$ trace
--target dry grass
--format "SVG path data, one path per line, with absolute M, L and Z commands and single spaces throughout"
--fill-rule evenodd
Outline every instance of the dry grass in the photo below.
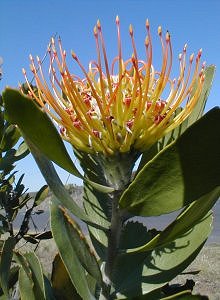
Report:
M 179 275 L 173 282 L 179 283 L 187 279 L 193 279 L 195 282 L 194 294 L 195 293 L 208 296 L 210 300 L 220 300 L 220 245 L 215 244 L 211 244 L 204 247 L 196 259 L 184 272 L 196 271 L 201 270 L 197 275 Z

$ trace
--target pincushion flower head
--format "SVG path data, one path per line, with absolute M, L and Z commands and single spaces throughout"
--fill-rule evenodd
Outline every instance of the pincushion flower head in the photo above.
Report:
M 201 53 L 200 49 L 195 59 L 193 53 L 187 60 L 186 49 L 186 44 L 179 56 L 179 73 L 176 79 L 170 79 L 172 60 L 172 51 L 170 34 L 167 32 L 164 37 L 161 27 L 158 28 L 158 34 L 161 42 L 162 56 L 162 65 L 159 71 L 155 70 L 153 63 L 153 52 L 149 21 L 146 21 L 145 57 L 139 58 L 137 53 L 132 25 L 129 29 L 133 54 L 125 61 L 122 55 L 122 49 L 120 33 L 119 18 L 116 18 L 118 53 L 110 66 L 108 59 L 100 22 L 98 21 L 94 29 L 94 34 L 97 51 L 97 60 L 89 63 L 88 70 L 82 65 L 77 55 L 72 51 L 72 57 L 79 66 L 84 74 L 82 78 L 70 72 L 66 62 L 66 51 L 62 49 L 61 39 L 58 40 L 58 46 L 53 38 L 48 48 L 50 63 L 47 81 L 41 60 L 37 57 L 36 62 L 30 55 L 31 67 L 36 83 L 37 89 L 33 89 L 27 78 L 25 70 L 23 70 L 29 89 L 29 93 L 60 127 L 62 138 L 72 144 L 74 148 L 90 153 L 101 153 L 105 155 L 113 155 L 117 153 L 127 153 L 133 149 L 142 152 L 146 150 L 159 139 L 179 125 L 189 116 L 197 102 L 202 90 L 204 79 L 204 64 L 200 63 Z M 182 109 L 177 115 L 177 110 L 181 105 Z M 163 95 L 166 90 L 166 97 Z

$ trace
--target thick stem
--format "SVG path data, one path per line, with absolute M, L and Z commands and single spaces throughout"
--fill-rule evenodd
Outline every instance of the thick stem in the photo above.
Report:
M 103 272 L 103 279 L 104 283 L 101 291 L 100 300 L 109 300 L 112 290 L 113 275 L 114 271 L 115 264 L 118 254 L 119 246 L 124 218 L 121 211 L 119 207 L 119 201 L 120 197 L 123 192 L 127 187 L 131 181 L 133 168 L 136 161 L 140 154 L 136 151 L 132 151 L 128 153 L 116 153 L 112 156 L 102 156 L 100 155 L 94 156 L 94 159 L 101 168 L 103 177 L 104 184 L 114 188 L 114 192 L 110 193 L 109 197 L 111 200 L 111 224 L 109 228 L 108 235 L 108 244 L 105 265 Z
M 111 225 L 109 229 L 108 240 L 108 245 L 106 262 L 105 267 L 105 276 L 104 280 L 105 282 L 105 286 L 102 292 L 100 299 L 104 300 L 108 300 L 110 295 L 111 290 L 112 278 L 114 267 L 115 261 L 117 257 L 118 252 L 121 233 L 122 227 L 122 219 L 120 214 L 120 210 L 118 205 L 118 201 L 121 193 L 120 192 L 116 192 L 110 196 L 112 196 L 112 208 Z
M 115 259 L 117 255 L 121 233 L 122 225 L 122 221 L 120 213 L 120 210 L 118 206 L 119 195 L 118 195 L 117 191 L 113 196 L 112 203 L 112 211 L 111 224 L 109 232 L 108 241 L 108 245 L 107 258 L 105 272 L 106 270 L 106 274 L 111 280 L 114 266 Z

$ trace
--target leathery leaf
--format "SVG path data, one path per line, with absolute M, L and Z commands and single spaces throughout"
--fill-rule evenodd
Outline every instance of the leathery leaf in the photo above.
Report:
M 171 242 L 187 232 L 187 231 L 192 230 L 195 225 L 203 218 L 214 205 L 218 199 L 220 194 L 220 186 L 208 194 L 202 197 L 198 200 L 194 202 L 182 212 L 179 215 L 175 220 L 166 227 L 163 231 L 158 234 L 151 240 L 144 245 L 136 248 L 127 250 L 128 253 L 137 252 L 147 251 L 152 250 L 165 245 Z
M 92 275 L 100 284 L 102 280 L 101 277 L 101 273 L 99 268 L 98 263 L 94 255 L 90 249 L 85 239 L 85 237 L 80 230 L 78 226 L 68 214 L 66 210 L 60 206 L 56 201 L 53 201 L 51 205 L 51 227 L 54 239 L 57 245 L 60 256 L 64 264 L 72 282 L 76 289 L 79 295 L 84 299 L 95 299 L 91 292 L 90 292 L 86 278 L 86 271 Z
M 52 122 L 46 113 L 33 101 L 28 97 L 24 95 L 17 90 L 6 88 L 2 95 L 4 103 L 5 111 L 5 116 L 12 124 L 16 124 L 19 128 L 23 135 L 25 139 L 27 138 L 43 153 L 51 160 L 69 172 L 73 174 L 78 177 L 82 177 L 73 163 L 67 151 L 61 138 Z
M 184 270 L 195 258 L 203 246 L 212 229 L 212 215 L 208 213 L 201 221 L 196 224 L 192 230 L 182 235 L 177 239 L 172 242 L 151 251 L 125 254 L 118 256 L 114 269 L 114 275 L 113 279 L 115 290 L 112 294 L 112 298 L 116 297 L 119 298 L 127 297 L 131 298 L 147 294 L 158 289 L 174 278 Z M 150 298 L 154 300 L 159 298 Z
M 166 213 L 179 209 L 189 204 L 210 192 L 215 188 L 220 185 L 220 157 L 219 153 L 220 137 L 219 131 L 220 127 L 220 108 L 214 108 L 196 122 L 190 127 L 173 143 L 168 146 L 145 165 L 122 195 L 120 202 L 120 207 L 129 211 L 135 215 L 146 216 L 160 215 Z

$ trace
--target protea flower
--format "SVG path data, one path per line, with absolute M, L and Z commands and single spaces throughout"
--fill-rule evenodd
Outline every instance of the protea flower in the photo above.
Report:
M 187 67 L 186 44 L 179 56 L 180 71 L 177 79 L 170 79 L 172 60 L 172 51 L 170 34 L 168 32 L 163 36 L 161 27 L 158 28 L 158 34 L 161 42 L 162 54 L 162 64 L 160 72 L 155 70 L 152 63 L 153 53 L 149 22 L 146 20 L 146 29 L 147 33 L 144 46 L 146 51 L 146 57 L 140 59 L 137 54 L 132 25 L 129 29 L 133 53 L 127 61 L 122 58 L 122 51 L 120 33 L 119 19 L 117 16 L 116 21 L 118 44 L 118 54 L 110 66 L 107 57 L 105 45 L 100 22 L 98 21 L 94 29 L 94 34 L 97 51 L 97 60 L 89 63 L 88 71 L 84 68 L 76 54 L 72 51 L 72 57 L 80 67 L 85 77 L 81 78 L 70 72 L 66 62 L 66 51 L 62 49 L 61 39 L 58 40 L 58 51 L 53 38 L 48 49 L 50 60 L 48 84 L 43 71 L 41 61 L 37 56 L 37 64 L 30 55 L 31 67 L 36 83 L 37 91 L 33 89 L 27 78 L 25 70 L 23 70 L 29 89 L 29 93 L 37 102 L 52 118 L 59 125 L 62 138 L 72 144 L 74 148 L 90 153 L 101 153 L 105 155 L 112 155 L 116 153 L 126 153 L 133 149 L 142 152 L 170 131 L 182 123 L 190 114 L 198 100 L 202 90 L 204 79 L 203 69 L 205 65 L 200 63 L 201 49 L 197 54 L 193 68 L 194 54 L 190 55 Z M 178 115 L 176 110 L 182 105 L 182 109 Z M 165 89 L 168 96 L 163 96 Z

